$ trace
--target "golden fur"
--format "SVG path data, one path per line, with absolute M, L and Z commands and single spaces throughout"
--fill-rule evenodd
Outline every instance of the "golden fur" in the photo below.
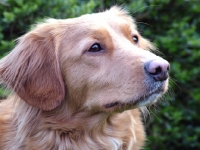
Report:
M 20 38 L 17 45 L 10 54 L 9 54 L 0 61 L 0 74 L 1 82 L 14 91 L 6 100 L 3 100 L 0 104 L 0 150 L 7 150 L 83 150 L 115 150 L 119 149 L 128 150 L 136 150 L 141 149 L 144 144 L 145 138 L 145 134 L 138 107 L 142 105 L 138 100 L 150 93 L 156 83 L 148 84 L 144 70 L 144 62 L 156 58 L 162 59 L 147 50 L 154 49 L 150 42 L 142 37 L 138 32 L 134 21 L 126 12 L 116 7 L 114 7 L 109 10 L 101 13 L 86 15 L 77 18 L 62 20 L 50 19 L 43 23 L 38 24 L 35 28 Z M 162 89 L 151 102 L 155 102 L 167 89 L 167 80 L 159 85 Z M 94 43 L 100 43 L 103 50 L 99 52 L 90 52 L 88 51 Z M 139 42 L 135 44 L 132 38 L 133 34 L 138 36 Z

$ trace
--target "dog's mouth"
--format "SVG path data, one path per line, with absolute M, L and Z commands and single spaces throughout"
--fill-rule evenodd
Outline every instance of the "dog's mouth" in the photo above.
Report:
M 165 91 L 163 89 L 159 88 L 155 90 L 150 92 L 147 94 L 143 95 L 140 97 L 136 99 L 133 99 L 125 103 L 123 103 L 119 101 L 117 101 L 103 105 L 105 106 L 103 107 L 107 109 L 112 108 L 116 108 L 131 109 L 140 107 L 144 106 L 148 106 L 152 104 L 156 103 L 157 100 L 163 95 Z
M 152 104 L 156 103 L 159 98 L 164 94 L 164 90 L 162 89 L 158 89 L 142 96 L 138 99 L 130 102 L 130 105 L 133 105 L 134 108 L 139 107 L 152 105 Z

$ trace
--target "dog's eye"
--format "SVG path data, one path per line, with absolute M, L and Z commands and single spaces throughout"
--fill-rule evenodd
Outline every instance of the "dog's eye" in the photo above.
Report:
M 91 52 L 98 52 L 103 50 L 99 43 L 96 43 L 94 44 L 90 47 L 88 51 Z
M 132 41 L 133 40 L 135 44 L 138 44 L 138 37 L 139 36 L 135 35 L 132 37 Z

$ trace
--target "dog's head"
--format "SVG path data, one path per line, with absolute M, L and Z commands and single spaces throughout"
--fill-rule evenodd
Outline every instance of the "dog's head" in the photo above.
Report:
M 97 109 L 102 111 L 106 111 L 120 109 L 128 109 L 150 104 L 155 102 L 167 89 L 168 83 L 168 75 L 169 65 L 167 61 L 149 51 L 154 48 L 150 42 L 142 37 L 138 32 L 133 19 L 124 11 L 114 7 L 105 12 L 82 16 L 74 19 L 58 20 L 51 19 L 44 23 L 39 24 L 31 31 L 19 39 L 19 42 L 12 52 L 0 61 L 0 73 L 2 80 L 16 92 L 18 96 L 29 104 L 44 110 L 51 110 L 60 105 L 62 101 L 66 101 L 66 103 L 77 109 L 83 108 L 88 110 L 93 109 Z

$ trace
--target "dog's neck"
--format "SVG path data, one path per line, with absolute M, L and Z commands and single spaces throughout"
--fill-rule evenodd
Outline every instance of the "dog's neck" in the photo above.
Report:
M 51 144 L 52 147 L 57 147 L 61 145 L 61 143 L 57 141 L 62 141 L 64 149 L 83 149 L 78 145 L 85 146 L 85 149 L 96 149 L 98 146 L 105 147 L 105 149 L 118 149 L 124 145 L 124 143 L 121 139 L 132 131 L 124 132 L 122 135 L 121 127 L 119 129 L 120 123 L 116 120 L 118 120 L 118 114 L 110 114 L 101 112 L 97 113 L 91 114 L 91 112 L 83 111 L 71 112 L 63 111 L 63 109 L 59 109 L 60 111 L 53 110 L 48 112 L 42 111 L 25 103 L 24 101 L 19 99 L 16 103 L 16 110 L 22 110 L 20 112 L 16 111 L 14 113 L 16 117 L 12 122 L 16 136 L 12 142 L 17 143 L 16 145 L 19 145 L 19 147 L 27 143 L 27 139 L 31 139 L 32 143 L 39 142 L 34 140 L 42 138 L 49 138 L 50 141 L 54 141 Z M 37 148 L 40 149 L 44 147 L 46 143 L 42 140 L 36 145 L 44 145 Z M 122 128 L 124 131 L 126 127 Z M 44 149 L 50 149 L 45 147 Z M 72 143 L 76 143 L 75 145 Z M 110 146 L 110 148 L 107 147 Z

